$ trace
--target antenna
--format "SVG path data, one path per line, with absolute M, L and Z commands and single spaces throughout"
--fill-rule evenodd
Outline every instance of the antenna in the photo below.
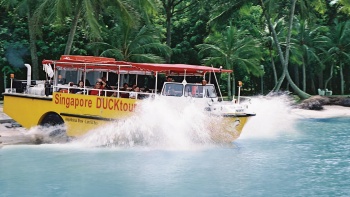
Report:
M 213 65 L 211 65 L 211 66 L 213 70 L 215 80 L 220 94 L 221 100 L 222 102 L 223 100 L 223 99 L 220 87 L 218 83 L 218 81 L 216 75 L 214 71 Z M 222 66 L 220 66 L 220 71 L 221 73 Z

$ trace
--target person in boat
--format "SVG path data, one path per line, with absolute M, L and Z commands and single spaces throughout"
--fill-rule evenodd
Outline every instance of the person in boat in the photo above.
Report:
M 85 92 L 84 87 L 84 81 L 82 80 L 80 80 L 77 85 L 77 87 L 78 88 L 74 89 L 74 93 L 79 94 L 83 94 Z
M 89 94 L 92 95 L 98 95 L 102 96 L 103 95 L 103 91 L 100 91 L 104 89 L 103 86 L 102 82 L 98 82 L 100 81 L 96 82 L 95 87 L 94 85 L 94 89 L 91 90 Z
M 171 76 L 167 76 L 166 81 L 167 82 L 173 82 L 173 80 Z
M 62 78 L 62 75 L 58 75 L 58 79 L 57 84 L 61 84 L 61 85 L 65 84 L 66 81 L 65 78 Z
M 198 90 L 197 91 L 199 92 L 196 93 L 196 97 L 202 98 L 204 96 L 203 93 L 206 94 L 204 92 L 206 91 L 206 87 L 203 87 L 207 85 L 207 82 L 204 78 L 201 82 L 201 85 L 203 86 L 198 86 Z
M 129 98 L 129 93 L 125 92 L 130 90 L 127 89 L 129 88 L 128 83 L 124 83 L 122 88 L 120 88 L 120 91 L 123 91 L 121 92 L 120 93 L 120 97 L 122 98 Z
M 136 87 L 139 87 L 135 84 L 133 84 L 131 90 L 132 91 L 134 91 Z
M 122 88 L 119 90 L 124 91 L 128 91 L 129 85 L 128 87 L 128 83 L 124 83 Z
M 114 89 L 107 80 L 106 77 L 102 77 L 100 82 L 102 83 L 103 87 L 103 89 L 110 90 L 114 90 Z M 110 91 L 105 91 L 107 92 L 107 96 L 115 96 L 117 95 L 116 92 Z
M 131 93 L 130 91 L 129 98 L 131 98 L 135 99 L 140 97 L 139 93 L 140 91 L 140 89 L 137 85 Z
M 103 85 L 104 89 L 111 90 L 113 89 L 110 85 L 106 78 L 107 77 L 103 77 L 102 76 L 101 81 Z

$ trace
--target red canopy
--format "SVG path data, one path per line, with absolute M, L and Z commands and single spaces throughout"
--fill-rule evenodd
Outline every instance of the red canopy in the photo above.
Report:
M 203 74 L 207 72 L 224 72 L 231 73 L 232 71 L 233 70 L 228 70 L 203 66 L 194 65 L 180 64 L 166 64 L 146 63 L 131 63 L 132 66 L 137 68 L 141 70 L 145 70 L 169 74 L 184 74 L 182 73 L 191 74 Z
M 180 75 L 184 74 L 189 75 L 202 75 L 207 72 L 220 72 L 231 73 L 232 70 L 221 69 L 204 66 L 193 65 L 181 64 L 168 64 L 146 63 L 135 63 L 131 62 L 117 61 L 113 58 L 89 56 L 61 55 L 60 60 L 43 60 L 42 63 L 45 64 L 51 64 L 55 65 L 56 69 L 72 70 L 102 70 L 113 71 L 117 72 L 120 70 L 126 72 L 135 72 L 139 71 L 154 72 L 163 73 L 169 75 Z

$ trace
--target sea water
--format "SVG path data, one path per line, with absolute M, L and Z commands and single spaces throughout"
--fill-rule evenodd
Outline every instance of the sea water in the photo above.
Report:
M 157 104 L 148 103 L 143 109 L 142 114 L 131 118 L 123 123 L 115 123 L 94 131 L 80 139 L 64 144 L 25 145 L 5 146 L 0 150 L 0 196 L 170 196 L 350 196 L 350 118 L 303 119 L 293 114 L 288 100 L 280 98 L 256 98 L 252 101 L 258 115 L 248 122 L 240 138 L 231 144 L 216 144 L 210 141 L 206 127 L 206 117 L 192 108 L 180 109 L 158 100 Z

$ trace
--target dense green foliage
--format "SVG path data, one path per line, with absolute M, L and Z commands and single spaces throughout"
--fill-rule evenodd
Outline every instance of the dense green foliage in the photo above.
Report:
M 36 67 L 33 76 L 43 80 L 44 74 L 40 66 L 43 59 L 58 59 L 62 54 L 85 55 L 98 55 L 112 57 L 123 60 L 139 62 L 163 62 L 212 65 L 234 70 L 234 75 L 221 77 L 225 94 L 235 94 L 235 81 L 243 81 L 245 94 L 260 94 L 263 81 L 263 92 L 286 90 L 293 91 L 302 98 L 307 98 L 309 94 L 317 94 L 317 89 L 328 88 L 335 94 L 350 94 L 350 53 L 350 5 L 348 1 L 294 0 L 148 0 L 105 1 L 77 0 L 42 0 L 30 1 L 0 0 L 0 67 L 1 71 L 0 80 L 4 83 L 4 77 L 14 72 L 17 78 L 24 78 L 25 72 L 23 62 L 30 63 Z

